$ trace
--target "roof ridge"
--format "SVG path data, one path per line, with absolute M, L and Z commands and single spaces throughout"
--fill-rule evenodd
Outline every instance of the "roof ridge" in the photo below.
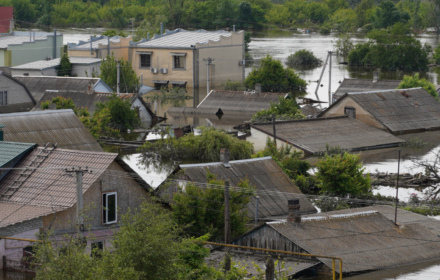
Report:
M 188 164 L 183 164 L 179 165 L 180 168 L 197 167 L 206 166 L 217 165 L 221 165 L 224 163 L 222 162 L 212 162 L 208 163 L 204 163 Z M 253 158 L 229 161 L 230 164 L 235 163 L 239 163 L 256 161 L 260 161 L 264 160 L 273 159 L 271 156 L 267 156 L 265 157 Z
M 323 118 L 314 118 L 306 119 L 290 120 L 276 121 L 275 124 L 289 123 L 302 122 L 306 122 L 319 121 L 335 119 L 340 119 L 349 118 L 348 116 L 344 115 L 342 116 L 335 116 Z M 251 127 L 253 125 L 273 125 L 273 123 L 271 122 L 264 122 L 262 123 L 250 123 Z
M 70 153 L 81 154 L 85 154 L 92 155 L 90 154 L 114 156 L 115 157 L 119 155 L 116 153 L 102 152 L 92 151 L 74 150 L 61 148 L 57 148 L 52 152 L 56 152 L 58 151 Z M 43 147 L 37 147 L 37 149 L 42 150 L 45 148 Z
M 42 114 L 61 113 L 71 112 L 73 113 L 75 112 L 71 109 L 60 109 L 56 110 L 47 110 L 37 111 L 21 112 L 11 113 L 1 114 L 0 119 L 1 117 L 20 116 L 31 115 Z
M 348 92 L 346 93 L 350 95 L 357 94 L 364 94 L 375 93 L 390 92 L 394 91 L 411 90 L 415 90 L 422 89 L 422 87 L 418 87 L 416 88 L 400 89 L 383 90 L 368 91 L 364 92 Z

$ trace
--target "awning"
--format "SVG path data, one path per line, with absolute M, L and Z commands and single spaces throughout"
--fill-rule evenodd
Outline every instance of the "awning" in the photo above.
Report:
M 152 80 L 153 83 L 158 84 L 168 84 L 169 81 L 165 80 Z
M 150 54 L 151 56 L 152 52 L 153 51 L 146 52 L 148 51 L 137 51 L 136 54 Z
M 170 81 L 171 84 L 184 85 L 188 82 L 186 81 Z
M 173 56 L 186 56 L 186 53 L 175 53 L 171 52 L 170 55 Z

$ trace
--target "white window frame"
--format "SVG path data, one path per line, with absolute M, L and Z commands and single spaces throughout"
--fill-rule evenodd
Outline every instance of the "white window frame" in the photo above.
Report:
M 0 106 L 4 106 L 8 105 L 8 91 L 0 91 Z
M 102 197 L 103 217 L 102 216 L 103 224 L 105 224 L 105 225 L 117 223 L 117 204 L 117 192 L 104 192 L 106 193 L 102 193 Z M 113 221 L 109 221 L 108 218 L 108 211 L 109 213 L 108 206 L 108 196 L 110 195 L 115 195 L 115 220 Z M 105 216 L 105 222 L 104 219 L 104 214 Z M 104 200 L 105 202 L 105 206 L 104 205 Z M 105 208 L 104 210 L 104 206 Z

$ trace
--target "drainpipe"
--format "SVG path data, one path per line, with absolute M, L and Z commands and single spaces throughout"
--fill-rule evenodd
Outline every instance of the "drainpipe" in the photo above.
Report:
M 160 35 L 164 34 L 163 33 L 163 24 L 161 21 L 160 26 Z
M 54 46 L 53 55 L 53 59 L 57 58 L 56 57 L 57 51 L 56 52 L 57 44 L 56 40 L 57 38 L 57 31 L 58 30 L 54 29 Z
M 93 54 L 93 50 L 92 46 L 93 36 L 90 36 L 90 54 L 92 55 Z

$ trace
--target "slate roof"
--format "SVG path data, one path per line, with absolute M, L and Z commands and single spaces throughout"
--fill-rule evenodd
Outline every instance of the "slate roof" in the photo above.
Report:
M 176 174 L 179 170 L 184 170 L 184 174 L 188 177 L 189 181 L 203 183 L 207 183 L 206 170 L 217 175 L 217 178 L 230 181 L 231 186 L 237 186 L 241 180 L 248 178 L 251 185 L 255 186 L 259 197 L 258 218 L 283 215 L 287 214 L 287 199 L 286 195 L 274 196 L 270 192 L 283 192 L 291 195 L 297 194 L 303 196 L 300 198 L 301 204 L 301 213 L 316 213 L 315 207 L 304 197 L 299 189 L 289 178 L 274 160 L 269 157 L 251 159 L 230 161 L 231 168 L 224 167 L 223 163 L 219 162 L 195 164 L 187 164 L 179 165 L 178 169 L 172 174 Z M 160 197 L 170 200 L 174 192 L 177 192 L 177 186 L 171 186 L 166 190 L 159 187 L 158 192 Z M 248 206 L 249 216 L 255 217 L 255 199 L 253 196 Z
M 382 80 L 380 79 L 375 82 L 371 79 L 349 79 L 345 78 L 339 86 L 335 94 L 336 99 L 340 98 L 343 94 L 348 93 L 358 92 L 377 91 L 396 89 L 402 81 L 400 80 Z
M 56 59 L 46 60 L 41 60 L 28 63 L 12 67 L 10 68 L 12 69 L 35 70 L 42 70 L 56 67 L 60 65 L 60 58 L 54 58 Z M 69 57 L 70 63 L 73 64 L 88 65 L 90 64 L 101 63 L 102 59 L 101 58 L 81 57 Z
M 429 129 L 440 129 L 440 102 L 430 95 L 427 91 L 422 88 L 413 88 L 411 89 L 405 89 L 382 91 L 364 92 L 347 94 L 342 97 L 336 102 L 331 105 L 327 110 L 318 115 L 318 117 L 336 105 L 345 98 L 351 98 L 357 102 L 361 107 L 367 111 L 380 122 L 389 130 L 394 133 L 406 132 L 406 133 Z
M 16 158 L 20 156 L 34 148 L 37 145 L 33 143 L 7 142 L 9 141 L 0 141 L 0 167 L 2 167 L 6 165 L 12 161 Z
M 0 39 L 0 49 L 4 49 L 8 48 L 9 45 L 22 45 L 23 43 L 33 43 L 33 41 L 31 42 L 29 36 L 18 36 L 11 35 L 7 36 L 1 36 Z M 37 37 L 34 39 L 39 40 L 45 40 L 48 38 L 44 37 Z M 33 40 L 33 36 L 32 39 Z
M 356 150 L 371 149 L 395 146 L 406 141 L 393 135 L 346 116 L 338 116 L 340 117 L 319 118 L 289 121 L 284 121 L 276 122 L 276 138 L 294 146 L 308 153 L 313 153 L 325 151 L 327 144 L 331 147 L 338 146 L 343 149 L 355 151 Z M 272 123 L 255 123 L 250 126 L 273 137 L 273 127 Z
M 226 37 L 230 37 L 232 33 L 225 31 L 220 30 L 218 31 L 210 32 L 205 30 L 189 31 L 182 29 L 177 29 L 173 31 L 167 30 L 164 35 L 159 35 L 155 34 L 153 39 L 147 40 L 143 40 L 135 44 L 136 47 L 144 47 L 157 48 L 164 47 L 191 48 L 191 45 L 195 45 L 198 43 L 203 44 L 209 41 L 220 41 L 221 36 Z
M 88 41 L 84 41 L 80 40 L 78 44 L 69 44 L 69 50 L 90 50 L 90 40 Z M 108 37 L 103 35 L 92 39 L 94 40 L 92 42 L 92 47 L 93 49 L 97 49 L 99 45 L 103 45 L 107 46 L 108 44 Z M 112 36 L 114 37 L 110 37 L 110 42 L 113 43 L 118 43 L 122 40 L 120 36 Z M 132 36 L 127 37 L 128 38 Z
M 418 224 L 408 224 L 398 227 L 392 221 L 376 211 L 367 211 L 357 208 L 358 212 L 350 214 L 338 214 L 327 212 L 325 216 L 304 219 L 298 224 L 283 222 L 271 222 L 266 224 L 303 249 L 312 254 L 335 256 L 343 258 L 343 273 L 367 271 L 400 266 L 436 259 L 440 257 L 440 237 Z M 332 264 L 331 259 L 317 258 L 330 268 Z M 335 269 L 339 272 L 339 266 Z
M 95 85 L 99 83 L 105 83 L 99 78 L 73 77 L 40 76 L 36 77 L 30 76 L 14 76 L 15 79 L 21 82 L 27 86 L 31 93 L 37 101 L 40 100 L 44 93 L 48 90 L 59 90 L 82 91 L 88 91 L 90 83 L 92 83 Z
M 39 206 L 18 204 L 5 201 L 0 201 L 0 228 L 1 228 L 21 222 L 22 222 L 50 214 L 55 211 L 51 207 Z
M 44 146 L 49 142 L 54 144 L 57 143 L 59 148 L 78 150 L 103 152 L 103 150 L 96 140 L 82 123 L 72 110 L 68 109 L 64 110 L 50 110 L 35 112 L 16 113 L 6 114 L 0 114 L 0 123 L 7 127 L 3 128 L 5 141 L 32 143 L 36 143 L 40 146 Z

